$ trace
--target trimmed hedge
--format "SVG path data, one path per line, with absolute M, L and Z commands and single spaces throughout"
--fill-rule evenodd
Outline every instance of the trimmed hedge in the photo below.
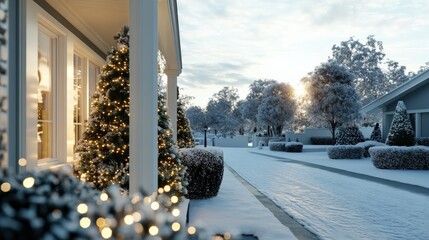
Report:
M 410 147 L 400 146 L 386 146 L 384 147 L 373 147 L 369 149 L 370 154 L 372 158 L 373 163 L 376 168 L 385 169 L 399 169 L 422 170 L 429 170 L 429 148 L 424 146 L 414 146 Z
M 285 151 L 285 144 L 287 143 L 283 142 L 269 142 L 268 144 L 270 152 L 271 151 Z
M 336 145 L 354 145 L 360 142 L 364 142 L 364 137 L 362 133 L 356 125 L 357 124 L 348 124 L 339 128 L 336 134 Z
M 209 147 L 210 148 L 188 148 L 180 149 L 182 164 L 187 167 L 188 178 L 187 197 L 190 199 L 205 199 L 217 196 L 223 178 L 224 166 L 224 159 L 222 149 Z
M 299 142 L 287 142 L 285 145 L 285 151 L 288 152 L 302 152 L 303 148 L 303 144 Z
M 418 145 L 425 146 L 429 146 L 429 137 L 418 137 L 420 138 L 416 138 L 416 144 Z
M 377 141 L 364 141 L 366 142 L 361 142 L 355 145 L 363 147 L 364 149 L 364 157 L 370 157 L 369 148 L 376 146 L 385 146 L 385 144 Z
M 310 140 L 312 145 L 333 145 L 335 144 L 335 140 L 331 137 L 311 137 Z
M 364 148 L 360 146 L 352 145 L 335 145 L 337 146 L 332 146 L 327 148 L 328 157 L 331 159 L 361 159 L 363 156 L 364 152 Z

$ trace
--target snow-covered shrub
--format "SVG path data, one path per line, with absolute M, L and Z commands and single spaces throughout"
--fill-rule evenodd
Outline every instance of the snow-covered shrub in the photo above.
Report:
M 328 157 L 331 159 L 360 159 L 363 157 L 364 149 L 363 147 L 354 145 L 338 145 L 334 146 L 331 146 L 327 148 Z
M 285 145 L 285 151 L 288 152 L 302 152 L 303 148 L 303 144 L 299 142 L 287 142 Z
M 333 138 L 332 140 L 332 137 L 311 137 L 310 140 L 312 145 L 334 145 L 335 142 Z
M 188 186 L 187 188 L 188 192 L 187 197 L 190 199 L 205 199 L 213 197 L 217 195 L 222 181 L 224 168 L 223 151 L 218 148 L 185 148 L 181 150 L 180 148 L 182 164 L 187 167 L 188 179 Z
M 383 147 L 373 147 L 369 149 L 370 154 L 372 158 L 372 161 L 375 167 L 382 169 L 414 169 L 419 170 L 425 169 L 425 170 L 429 169 L 429 148 L 424 146 L 414 146 L 410 147 L 402 146 L 387 146 Z
M 379 126 L 379 123 L 375 123 L 377 124 L 375 125 L 373 130 L 370 136 L 370 140 L 373 141 L 382 142 L 382 139 L 381 130 Z
M 425 146 L 429 146 L 429 137 L 418 137 L 420 138 L 416 138 L 416 144 L 418 145 Z
M 339 130 L 336 134 L 336 145 L 354 145 L 360 142 L 364 142 L 364 137 L 362 133 L 357 126 L 353 123 L 354 124 L 348 124 L 343 126 L 339 128 Z
M 272 142 L 270 141 L 268 145 L 269 146 L 269 150 L 272 151 L 285 151 L 285 142 Z
M 393 146 L 411 146 L 415 145 L 415 135 L 414 130 L 409 119 L 405 105 L 403 101 L 399 101 L 396 107 L 395 112 L 389 132 L 386 141 L 386 145 Z
M 361 142 L 355 145 L 363 147 L 364 149 L 364 157 L 370 157 L 369 148 L 376 146 L 385 146 L 385 144 L 377 141 L 364 141 L 366 142 Z
M 100 192 L 87 183 L 83 183 L 77 180 L 70 171 L 62 171 L 29 172 L 18 175 L 10 175 L 5 172 L 0 172 L 0 239 L 101 239 L 105 238 L 114 239 L 146 239 L 149 235 L 148 227 L 155 225 L 158 231 L 156 235 L 163 239 L 186 239 L 184 226 L 181 231 L 172 231 L 172 224 L 180 224 L 177 219 L 163 207 L 171 203 L 170 198 L 164 194 L 153 195 L 150 202 L 143 200 L 141 193 L 130 197 L 122 193 L 117 185 L 113 185 L 104 192 Z M 159 210 L 152 210 L 151 202 L 159 202 Z

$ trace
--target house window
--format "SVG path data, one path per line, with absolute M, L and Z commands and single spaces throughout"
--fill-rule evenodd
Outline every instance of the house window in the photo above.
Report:
M 57 40 L 55 35 L 40 27 L 38 34 L 38 101 L 37 141 L 38 145 L 38 159 L 53 158 L 55 154 L 54 152 L 55 146 L 55 123 L 56 125 L 55 116 L 55 107 L 54 100 L 56 96 L 55 87 L 55 81 L 53 81 L 56 75 L 55 69 Z
M 84 83 L 85 85 L 84 76 L 84 67 L 83 58 L 76 54 L 74 56 L 74 65 L 73 88 L 73 114 L 74 136 L 74 143 L 73 150 L 75 151 L 76 147 L 82 136 L 84 128 L 84 104 L 86 100 L 85 95 Z
M 100 72 L 100 67 L 90 61 L 89 60 L 88 73 L 88 87 L 89 101 L 92 102 L 92 96 L 95 92 L 97 88 Z M 89 109 L 90 108 L 92 110 L 90 105 Z

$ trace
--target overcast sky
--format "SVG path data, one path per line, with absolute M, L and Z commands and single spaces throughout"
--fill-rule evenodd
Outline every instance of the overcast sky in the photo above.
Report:
M 429 0 L 178 0 L 183 67 L 183 71 L 178 80 L 179 86 L 184 89 L 182 93 L 195 97 L 193 104 L 205 107 L 210 97 L 225 86 L 232 86 L 238 88 L 241 99 L 246 97 L 250 83 L 257 79 L 270 79 L 295 84 L 303 77 L 331 55 L 332 46 L 348 39 L 353 36 L 364 44 L 368 35 L 375 35 L 375 39 L 383 42 L 385 56 L 407 67 L 407 71 L 415 71 L 420 66 L 429 61 Z

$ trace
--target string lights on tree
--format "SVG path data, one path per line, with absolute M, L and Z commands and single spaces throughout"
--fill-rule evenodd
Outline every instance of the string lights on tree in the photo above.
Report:
M 191 129 L 189 120 L 186 115 L 184 108 L 184 105 L 180 98 L 178 98 L 177 105 L 177 144 L 179 148 L 191 148 L 195 147 L 195 144 Z M 179 90 L 178 92 L 178 97 L 179 95 Z

